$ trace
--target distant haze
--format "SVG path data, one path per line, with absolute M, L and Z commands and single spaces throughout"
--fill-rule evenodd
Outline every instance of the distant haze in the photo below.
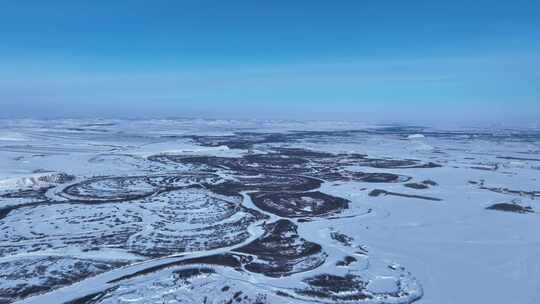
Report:
M 539 125 L 540 118 L 540 1 L 280 1 L 35 1 L 3 1 L 0 5 L 0 118 L 111 117 L 180 117 L 309 119 L 354 120 L 370 122 L 470 123 Z

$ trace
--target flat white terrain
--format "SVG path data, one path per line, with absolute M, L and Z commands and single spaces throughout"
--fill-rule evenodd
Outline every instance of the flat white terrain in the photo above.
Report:
M 441 129 L 425 127 L 379 126 L 351 123 L 271 121 L 182 120 L 0 120 L 0 303 L 403 303 L 436 304 L 475 303 L 540 303 L 540 129 Z

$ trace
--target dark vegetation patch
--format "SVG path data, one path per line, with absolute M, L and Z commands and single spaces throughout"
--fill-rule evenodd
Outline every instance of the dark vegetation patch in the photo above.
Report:
M 237 195 L 243 191 L 262 191 L 266 192 L 285 191 L 292 191 L 301 192 L 313 190 L 319 188 L 323 181 L 317 179 L 303 176 L 285 175 L 261 175 L 259 176 L 246 177 L 248 176 L 237 177 L 236 180 L 230 180 L 217 184 L 205 184 L 205 187 L 216 193 L 224 195 Z
M 245 175 L 255 175 L 263 173 L 294 174 L 306 174 L 313 171 L 308 164 L 309 160 L 299 157 L 283 155 L 278 153 L 268 153 L 266 154 L 249 154 L 242 157 L 228 157 L 206 156 L 193 156 L 166 154 L 151 156 L 149 159 L 154 161 L 180 163 L 181 164 L 194 166 L 200 170 L 229 170 L 235 173 Z
M 540 161 L 540 159 L 536 158 L 525 158 L 519 157 L 501 156 L 496 157 L 499 159 L 512 160 L 529 161 Z
M 123 202 L 135 200 L 140 200 L 156 194 L 166 192 L 194 187 L 202 187 L 201 184 L 210 181 L 214 182 L 219 179 L 216 175 L 205 173 L 193 174 L 183 173 L 176 175 L 159 175 L 137 176 L 95 177 L 69 186 L 62 190 L 62 195 L 72 203 L 100 203 Z
M 330 153 L 317 151 L 300 148 L 293 148 L 281 147 L 279 148 L 274 148 L 274 152 L 275 151 L 283 155 L 286 155 L 292 157 L 298 157 L 310 159 L 315 158 L 313 159 L 328 158 L 333 158 L 337 155 Z
M 161 257 L 175 253 L 213 249 L 235 245 L 251 236 L 247 230 L 251 224 L 268 217 L 258 211 L 246 208 L 240 204 L 242 197 L 238 195 L 226 198 L 212 193 L 204 189 L 202 185 L 193 184 L 192 175 L 186 176 L 151 176 L 127 178 L 131 183 L 126 184 L 122 178 L 99 178 L 99 187 L 84 184 L 75 192 L 67 191 L 72 195 L 79 194 L 85 197 L 63 201 L 49 201 L 29 203 L 0 209 L 0 220 L 10 216 L 15 209 L 24 209 L 24 214 L 18 213 L 19 218 L 26 218 L 25 224 L 31 234 L 22 238 L 10 232 L 5 222 L 0 222 L 0 235 L 5 238 L 5 245 L 0 247 L 0 255 L 63 248 L 62 246 L 73 246 L 83 251 L 98 250 L 103 247 L 122 249 L 149 258 Z M 124 209 L 117 208 L 107 199 L 114 198 L 113 202 L 125 202 L 120 200 L 123 195 L 124 187 L 133 188 L 138 191 L 139 180 L 146 187 L 154 192 L 150 198 L 147 193 L 141 194 L 144 198 L 136 202 L 136 207 Z M 152 230 L 144 234 L 139 233 L 145 225 L 143 215 L 144 211 L 152 213 L 153 219 L 150 223 Z M 36 224 L 31 224 L 40 220 L 44 221 L 53 228 L 52 232 L 35 230 Z M 85 232 L 75 235 L 68 229 L 63 231 L 60 227 L 64 222 L 69 228 L 80 224 Z M 178 230 L 175 226 L 177 221 L 185 221 L 194 226 L 189 231 L 185 228 Z M 43 220 L 40 216 L 41 208 L 48 208 L 55 211 Z M 94 194 L 102 187 L 109 189 L 107 193 L 99 193 L 95 199 Z M 93 210 L 78 205 L 98 204 Z M 87 212 L 76 212 L 80 208 L 86 208 Z M 167 208 L 162 207 L 163 203 L 168 203 Z M 51 205 L 58 205 L 58 208 L 50 208 Z M 51 242 L 52 238 L 62 243 Z M 196 211 L 201 216 L 193 216 Z M 233 216 L 242 213 L 241 217 Z M 225 220 L 234 217 L 231 221 Z M 187 183 L 191 185 L 180 186 Z
M 107 283 L 114 283 L 140 276 L 147 275 L 167 268 L 188 265 L 200 265 L 207 266 L 216 265 L 234 268 L 238 271 L 245 269 L 251 272 L 260 273 L 266 276 L 273 277 L 287 276 L 299 272 L 307 271 L 315 268 L 324 263 L 326 256 L 320 245 L 305 240 L 298 235 L 296 225 L 288 220 L 280 220 L 274 223 L 267 224 L 265 234 L 258 239 L 249 244 L 233 251 L 237 253 L 227 253 L 187 259 L 163 264 L 151 267 L 120 277 Z
M 341 301 L 360 301 L 372 298 L 373 297 L 366 292 L 366 287 L 367 283 L 363 281 L 360 277 L 350 274 L 343 276 L 328 274 L 322 274 L 303 280 L 309 286 L 304 289 L 299 289 L 295 291 L 298 294 L 324 300 L 329 300 L 338 302 Z
M 529 206 L 522 206 L 515 203 L 497 203 L 485 208 L 488 210 L 495 210 L 508 212 L 521 213 L 534 213 L 533 209 Z
M 68 186 L 62 192 L 74 200 L 91 201 L 99 201 L 116 202 L 140 199 L 147 197 L 155 193 L 158 189 L 154 187 L 147 182 L 145 177 L 135 176 L 137 177 L 115 177 L 95 178 L 83 181 L 79 183 Z
M 34 189 L 23 189 L 14 191 L 10 191 L 0 194 L 0 201 L 3 205 L 0 205 L 0 220 L 6 217 L 12 211 L 20 208 L 24 208 L 36 206 L 46 204 L 51 204 L 50 200 L 45 196 L 46 192 L 55 186 L 47 186 Z
M 266 233 L 260 238 L 247 245 L 233 251 L 256 256 L 255 260 L 245 265 L 246 269 L 251 272 L 260 273 L 266 276 L 273 277 L 280 277 L 289 275 L 314 269 L 324 263 L 326 256 L 320 245 L 308 241 L 300 237 L 297 232 L 297 226 L 289 220 L 278 220 L 277 222 L 265 225 Z
M 426 163 L 422 163 L 417 160 L 404 160 L 386 159 L 364 158 L 357 162 L 356 165 L 382 169 L 395 169 L 418 168 L 435 168 L 442 167 L 441 165 L 431 162 Z
M 232 149 L 249 149 L 258 144 L 281 143 L 291 143 L 298 142 L 302 140 L 309 140 L 331 138 L 342 138 L 349 137 L 355 134 L 367 133 L 365 130 L 340 130 L 338 131 L 296 131 L 284 133 L 266 133 L 244 132 L 237 132 L 233 135 L 221 136 L 192 136 L 192 139 L 200 145 L 214 147 L 224 145 Z
M 197 268 L 188 268 L 174 271 L 173 274 L 175 283 L 179 283 L 180 282 L 185 283 L 190 279 L 194 278 L 195 277 L 203 276 L 213 274 L 215 273 L 215 270 L 211 268 L 204 267 L 199 267 Z
M 425 180 L 418 183 L 415 182 L 405 183 L 404 186 L 409 188 L 421 190 L 422 189 L 426 189 L 430 187 L 431 186 L 435 186 L 439 185 L 434 181 L 430 180 Z
M 226 136 L 192 136 L 192 139 L 199 144 L 203 146 L 215 147 L 220 146 L 226 146 L 231 149 L 249 149 L 253 147 L 253 145 L 258 144 L 273 143 L 286 142 L 290 140 L 290 136 L 288 134 L 276 133 L 261 133 L 243 132 L 239 132 L 234 135 Z
M 43 187 L 36 189 L 28 189 L 20 190 L 4 193 L 0 195 L 0 198 L 6 198 L 11 199 L 15 198 L 36 199 L 40 199 L 44 200 L 46 199 L 45 194 L 49 189 L 54 188 L 51 186 L 47 186 L 49 187 Z
M 351 180 L 376 183 L 383 182 L 406 182 L 412 178 L 390 173 L 370 173 L 346 171 L 344 167 L 354 165 L 378 168 L 394 169 L 399 168 L 433 168 L 441 166 L 434 163 L 423 163 L 417 160 L 405 160 L 369 158 L 365 155 L 353 153 L 349 154 L 334 154 L 298 148 L 273 148 L 275 152 L 254 154 L 249 154 L 239 157 L 194 156 L 184 155 L 165 154 L 150 156 L 150 160 L 166 163 L 170 162 L 175 163 L 194 166 L 196 170 L 211 172 L 219 170 L 227 170 L 239 176 L 248 176 L 271 175 L 309 176 L 330 181 L 347 181 Z
M 22 258 L 19 260 L 4 262 L 0 263 L 0 280 L 19 282 L 17 285 L 12 285 L 9 287 L 0 287 L 0 303 L 7 303 L 41 293 L 50 291 L 56 288 L 72 284 L 88 277 L 94 275 L 125 265 L 125 263 L 116 262 L 112 263 L 108 263 L 82 259 L 57 257 L 33 258 L 35 259 Z M 28 280 L 28 278 L 40 278 L 33 280 Z
M 429 187 L 430 186 L 420 183 L 407 183 L 403 185 L 408 188 L 417 189 L 428 189 Z
M 110 293 L 117 289 L 117 287 L 113 287 L 106 290 L 88 295 L 65 303 L 63 304 L 95 304 L 99 303 Z
M 425 180 L 420 183 L 431 186 L 438 186 L 438 183 L 432 180 Z
M 249 154 L 244 156 L 243 158 L 246 162 L 247 167 L 253 166 L 257 167 L 256 170 L 272 171 L 277 170 L 289 170 L 294 169 L 299 170 L 306 165 L 309 161 L 304 158 L 293 156 L 284 155 L 279 153 L 269 153 L 265 154 Z
M 112 280 L 108 282 L 109 284 L 114 283 L 157 272 L 167 268 L 188 265 L 213 265 L 229 267 L 233 268 L 239 271 L 243 271 L 241 270 L 242 264 L 252 260 L 252 258 L 239 255 L 235 254 L 226 253 L 222 254 L 219 254 L 187 259 L 179 261 L 175 261 L 168 263 L 161 264 L 156 266 L 149 267 L 144 269 Z
M 298 193 L 284 192 L 267 192 L 251 193 L 250 196 L 254 204 L 261 209 L 279 216 L 292 218 L 297 217 L 306 217 L 323 216 L 338 213 L 348 208 L 349 201 L 345 199 L 329 195 L 317 191 L 315 192 L 302 192 Z
M 348 266 L 353 263 L 357 261 L 357 259 L 355 257 L 351 256 L 347 256 L 343 258 L 345 259 L 336 262 L 336 266 L 344 267 Z
M 540 197 L 540 191 L 533 191 L 515 190 L 507 188 L 497 187 L 489 187 L 481 186 L 480 189 L 488 190 L 494 192 L 502 194 L 508 194 L 521 196 L 536 197 Z
M 499 167 L 498 164 L 496 164 L 494 165 L 475 166 L 472 166 L 470 167 L 471 169 L 487 171 L 497 171 Z
M 380 189 L 375 189 L 370 192 L 369 193 L 368 195 L 373 197 L 377 197 L 381 195 L 387 195 L 403 197 L 412 198 L 434 201 L 442 201 L 442 199 L 433 197 L 424 196 L 407 194 L 392 192 Z
M 352 246 L 352 243 L 354 240 L 355 239 L 342 233 L 336 232 L 332 232 L 330 235 L 332 239 L 337 241 L 343 245 L 348 247 Z
M 392 183 L 405 182 L 410 181 L 411 177 L 390 173 L 371 173 L 355 172 L 351 172 L 350 175 L 353 180 L 362 182 L 373 183 Z

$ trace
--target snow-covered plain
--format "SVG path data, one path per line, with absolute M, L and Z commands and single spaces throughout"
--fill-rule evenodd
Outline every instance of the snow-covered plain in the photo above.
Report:
M 0 120 L 0 303 L 396 303 L 444 304 L 465 303 L 540 303 L 540 181 L 540 130 L 463 128 L 452 129 L 325 122 L 204 120 Z

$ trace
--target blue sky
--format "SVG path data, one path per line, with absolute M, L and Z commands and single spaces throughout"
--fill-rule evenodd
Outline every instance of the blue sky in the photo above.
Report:
M 244 118 L 339 119 L 373 121 L 437 122 L 441 121 L 534 123 L 540 121 L 540 1 L 414 1 L 280 1 L 207 1 L 203 0 L 153 1 L 56 1 L 0 0 L 0 117 L 135 117 L 160 117 L 183 116 Z

